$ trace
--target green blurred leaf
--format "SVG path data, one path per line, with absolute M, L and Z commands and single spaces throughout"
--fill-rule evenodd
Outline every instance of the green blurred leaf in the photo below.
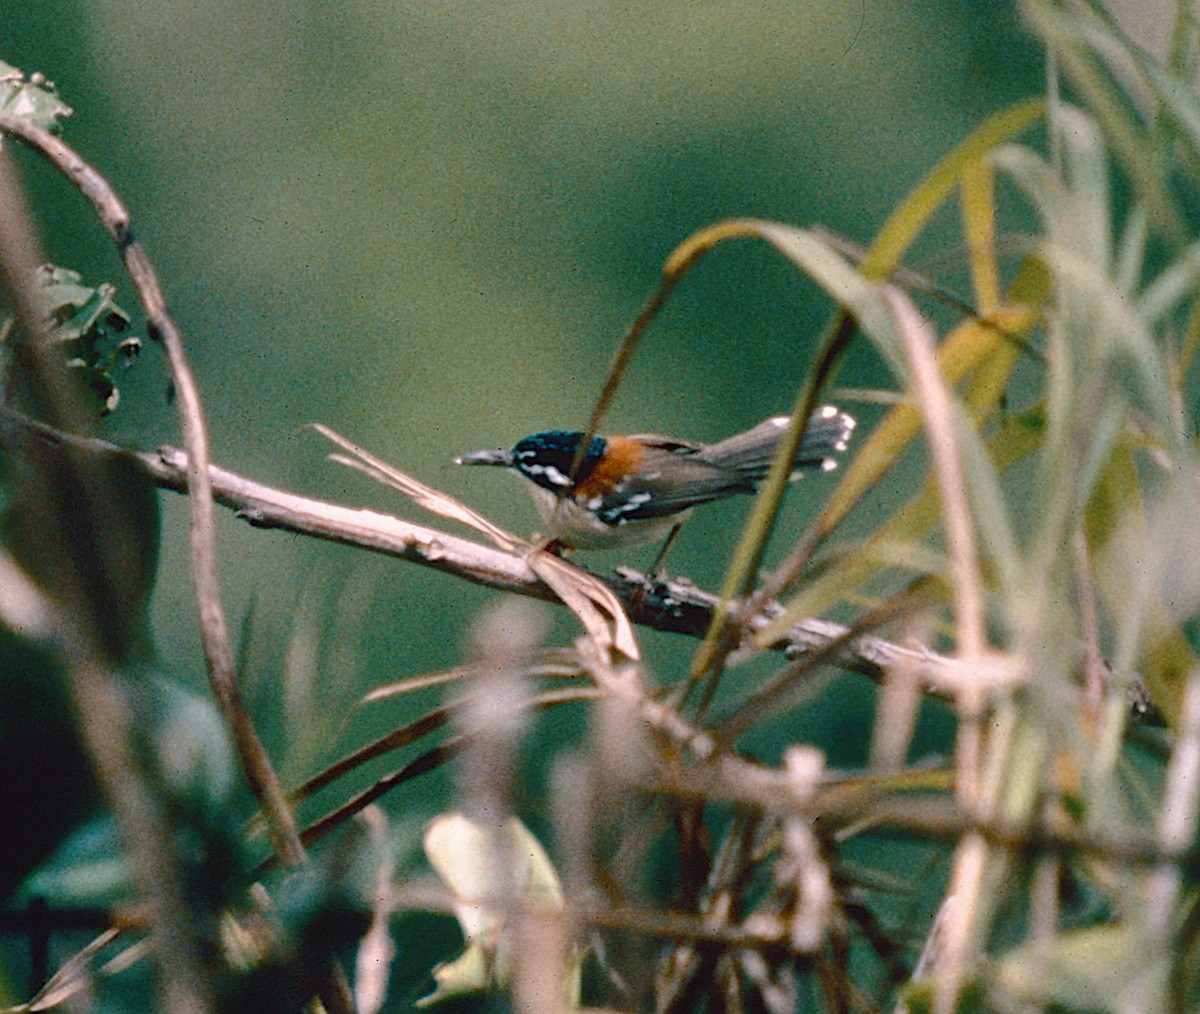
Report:
M 1200 274 L 1200 243 L 1195 243 L 1185 249 L 1145 287 L 1138 299 L 1137 312 L 1148 324 L 1162 324 L 1182 301 L 1195 295 Z
M 994 161 L 1024 190 L 1043 220 L 1043 235 L 1036 250 L 1054 279 L 1054 311 L 1048 315 L 1043 393 L 1046 410 L 1045 441 L 1039 457 L 1035 504 L 1029 505 L 1028 516 L 1036 518 L 1030 573 L 1044 575 L 1047 581 L 1061 580 L 1074 569 L 1067 547 L 1117 442 L 1128 426 L 1132 409 L 1142 414 L 1142 426 L 1149 422 L 1152 439 L 1178 449 L 1177 397 L 1154 323 L 1142 314 L 1143 303 L 1118 284 L 1117 276 L 1131 277 L 1131 267 L 1141 260 L 1141 228 L 1136 217 L 1115 264 L 1109 224 L 1116 217 L 1108 185 L 1104 138 L 1095 120 L 1078 108 L 1055 105 L 1050 127 L 1061 149 L 1062 167 L 1029 149 L 1009 146 L 993 155 Z M 1176 270 L 1149 301 L 1162 309 L 1179 290 L 1181 275 Z
M 148 779 L 161 789 L 172 813 L 181 869 L 189 883 L 189 896 L 198 903 L 197 911 L 214 912 L 244 886 L 244 864 L 236 830 L 227 820 L 227 808 L 236 783 L 236 760 L 228 734 L 211 700 L 148 674 L 122 680 L 140 731 L 140 757 Z M 105 907 L 129 895 L 134 886 L 118 833 L 107 816 L 74 830 L 49 860 L 27 879 L 22 890 L 62 905 L 92 904 Z M 90 777 L 81 777 L 82 791 L 95 794 Z M 73 721 L 68 708 L 64 721 Z
M 367 846 L 365 836 L 355 833 L 344 837 L 335 847 L 317 857 L 314 862 L 289 874 L 274 897 L 285 940 L 280 954 L 300 954 L 302 958 L 297 967 L 317 967 L 336 952 L 354 945 L 369 928 L 371 911 L 370 900 L 379 856 Z
M 1084 4 L 1064 6 L 1051 0 L 1023 0 L 1021 7 L 1028 22 L 1055 55 L 1061 68 L 1100 124 L 1156 226 L 1170 234 L 1178 233 L 1181 216 L 1164 177 L 1162 151 L 1149 127 L 1137 113 L 1138 103 L 1129 101 L 1144 85 L 1144 80 L 1126 72 L 1119 81 L 1108 74 L 1102 61 L 1127 69 L 1139 66 L 1130 42 L 1110 22 Z
M 1167 1010 L 1168 955 L 1155 947 L 1138 931 L 1128 926 L 1102 926 L 1059 935 L 1012 951 L 998 962 L 995 972 L 995 988 L 1011 1004 L 1054 1004 L 1070 1010 L 1116 1012 L 1134 1009 L 1153 1011 Z
M 315 982 L 326 976 L 331 965 L 359 942 L 369 929 L 379 869 L 386 860 L 385 850 L 394 846 L 386 837 L 376 840 L 356 821 L 332 846 L 310 854 L 310 861 L 298 869 L 287 871 L 272 892 L 270 901 L 251 911 L 239 910 L 236 920 L 225 912 L 220 931 L 226 956 L 237 971 L 227 982 L 221 1009 L 231 1011 L 254 1011 L 258 1014 L 287 1014 L 308 1008 Z
M 27 438 L 18 453 L 0 462 L 0 467 L 12 468 L 5 481 L 11 501 L 0 521 L 0 535 L 19 565 L 52 596 L 63 575 L 46 558 L 43 539 L 60 539 L 75 552 L 93 554 L 88 574 L 94 622 L 103 626 L 105 639 L 115 659 L 121 666 L 147 649 L 146 617 L 158 567 L 160 514 L 157 492 L 135 461 L 108 448 L 72 444 L 69 468 L 82 470 L 104 490 L 104 502 L 87 503 L 86 528 L 81 506 L 76 508 L 77 528 L 49 532 L 38 530 L 43 520 L 32 502 L 27 502 L 22 485 L 22 474 L 39 457 L 38 467 L 64 469 L 64 450 L 51 442 Z
M 239 779 L 239 769 L 228 729 L 210 696 L 195 693 L 176 684 L 162 679 L 147 679 L 140 691 L 146 704 L 143 720 L 150 733 L 149 740 L 154 752 L 153 763 L 165 788 L 178 801 L 186 800 L 197 809 L 219 814 L 228 801 Z
M 130 897 L 134 889 L 134 879 L 118 833 L 110 818 L 104 817 L 89 822 L 72 833 L 55 852 L 52 857 L 26 880 L 23 886 L 23 894 L 46 900 L 51 906 L 74 907 L 90 905 L 107 908 Z
M 1139 52 L 1130 48 L 1131 53 L 1145 79 L 1189 146 L 1194 157 L 1200 157 L 1200 103 L 1191 82 L 1182 79 L 1169 68 Z

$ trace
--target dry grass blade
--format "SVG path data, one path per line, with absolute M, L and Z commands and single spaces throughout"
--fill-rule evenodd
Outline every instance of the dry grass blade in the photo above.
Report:
M 404 678 L 375 688 L 364 695 L 355 707 L 355 711 L 363 706 L 398 697 L 472 678 L 478 673 L 478 665 L 463 665 L 440 671 Z
M 97 970 L 92 967 L 97 955 L 121 936 L 124 931 L 118 927 L 111 927 L 100 934 L 62 964 L 46 984 L 27 1003 L 4 1009 L 4 1014 L 19 1014 L 49 1010 L 63 1005 L 93 987 L 95 976 L 126 967 L 147 954 L 150 946 L 149 940 L 137 941 Z
M 885 288 L 884 297 L 893 315 L 897 332 L 906 348 L 915 398 L 921 406 L 939 491 L 954 594 L 957 650 L 969 663 L 982 659 L 987 650 L 985 610 L 973 520 L 962 469 L 962 454 L 953 403 L 937 365 L 935 343 L 931 330 L 902 292 Z M 968 836 L 957 850 L 951 898 L 955 898 L 955 919 L 948 925 L 945 961 L 938 970 L 935 1010 L 948 1013 L 957 1000 L 966 971 L 967 957 L 987 855 L 987 845 L 978 836 Z M 977 804 L 980 793 L 982 750 L 979 714 L 982 703 L 980 689 L 967 680 L 959 696 L 960 722 L 956 746 L 956 790 L 961 801 L 971 809 Z
M 359 470 L 381 483 L 400 492 L 432 512 L 460 522 L 485 535 L 503 550 L 523 556 L 530 567 L 580 620 L 588 634 L 607 649 L 614 648 L 629 658 L 638 659 L 639 651 L 632 626 L 620 602 L 611 589 L 596 577 L 571 565 L 561 558 L 539 550 L 496 525 L 455 499 L 392 467 L 322 424 L 313 424 L 316 431 L 346 451 L 350 457 L 332 454 L 331 459 Z
M 378 687 L 363 696 L 360 705 L 372 703 L 477 676 L 480 670 L 479 663 L 472 663 L 437 672 L 411 677 Z M 551 649 L 537 652 L 522 664 L 522 671 L 526 676 L 534 678 L 566 678 L 581 677 L 583 673 L 575 653 L 569 649 Z
M 413 744 L 433 732 L 448 725 L 463 702 L 457 701 L 438 708 L 397 730 L 340 759 L 307 781 L 293 792 L 290 797 L 297 806 L 339 779 L 381 756 Z M 371 786 L 308 827 L 302 836 L 306 842 L 318 839 L 393 788 L 439 767 L 461 748 L 463 737 L 453 737 L 418 757 L 403 768 L 382 777 Z M 593 687 L 575 686 L 538 693 L 529 698 L 529 707 L 538 709 L 600 698 L 602 692 Z
M 381 809 L 369 806 L 360 816 L 373 847 L 383 855 L 373 883 L 370 926 L 359 945 L 356 958 L 355 995 L 356 1008 L 359 1014 L 376 1014 L 386 1002 L 390 965 L 395 953 L 389 926 L 392 913 L 390 886 L 395 864 L 393 858 L 384 851 L 389 829 L 386 817 Z
M 433 513 L 455 520 L 472 528 L 491 539 L 497 546 L 509 552 L 528 551 L 529 544 L 494 524 L 464 504 L 393 467 L 324 425 L 312 424 L 314 430 L 346 451 L 349 456 L 331 455 L 331 460 L 359 470 L 382 484 L 398 491 Z
M 940 492 L 955 595 L 958 652 L 972 659 L 986 652 L 984 604 L 975 534 L 962 466 L 956 419 L 951 397 L 938 368 L 934 336 L 916 307 L 898 290 L 885 288 L 884 295 L 895 317 L 897 332 L 905 341 L 916 399 L 922 410 Z
M 632 625 L 620 601 L 609 586 L 593 575 L 548 552 L 534 551 L 528 558 L 529 567 L 559 596 L 562 601 L 577 617 L 597 645 L 605 650 L 615 649 L 630 660 L 638 660 L 640 653 Z

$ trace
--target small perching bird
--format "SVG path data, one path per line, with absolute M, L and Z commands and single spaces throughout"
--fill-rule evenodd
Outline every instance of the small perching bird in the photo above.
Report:
M 570 473 L 584 434 L 577 431 L 546 431 L 523 438 L 510 450 L 481 450 L 455 457 L 455 464 L 499 466 L 510 469 L 523 477 L 553 540 L 566 548 L 603 549 L 627 546 L 671 535 L 695 506 L 737 494 L 752 494 L 769 470 L 790 419 L 779 415 L 717 443 L 705 444 L 651 434 L 592 437 L 573 478 Z M 808 471 L 836 469 L 838 455 L 845 450 L 857 421 L 831 404 L 813 413 L 792 463 L 791 482 Z

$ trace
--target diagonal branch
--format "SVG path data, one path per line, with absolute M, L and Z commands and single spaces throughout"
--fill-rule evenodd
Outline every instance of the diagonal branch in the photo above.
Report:
M 253 526 L 279 529 L 400 558 L 491 588 L 558 603 L 559 598 L 520 557 L 460 536 L 375 511 L 360 509 L 302 496 L 260 483 L 219 467 L 210 466 L 213 499 Z M 819 655 L 827 662 L 879 681 L 890 666 L 902 664 L 917 674 L 929 693 L 942 697 L 963 678 L 963 663 L 919 645 L 901 645 L 818 617 L 801 621 L 770 648 L 794 657 Z M 683 579 L 649 581 L 634 569 L 624 568 L 604 579 L 637 625 L 702 639 L 718 606 L 718 596 Z M 130 452 L 106 441 L 66 434 L 10 411 L 0 412 L 0 444 L 10 446 L 34 439 L 91 449 L 94 453 L 122 455 L 159 488 L 186 493 L 189 474 L 187 454 L 167 446 L 155 452 Z M 779 603 L 769 603 L 745 624 L 747 639 L 783 612 Z

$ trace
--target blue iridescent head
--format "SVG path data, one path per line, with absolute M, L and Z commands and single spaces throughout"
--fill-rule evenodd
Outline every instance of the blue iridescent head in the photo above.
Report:
M 533 482 L 553 492 L 559 492 L 570 487 L 570 471 L 584 433 L 577 431 L 547 431 L 524 438 L 515 445 L 511 452 L 511 466 Z M 593 470 L 603 455 L 606 443 L 604 437 L 596 436 L 591 440 L 575 475 L 575 484 L 583 482 Z

